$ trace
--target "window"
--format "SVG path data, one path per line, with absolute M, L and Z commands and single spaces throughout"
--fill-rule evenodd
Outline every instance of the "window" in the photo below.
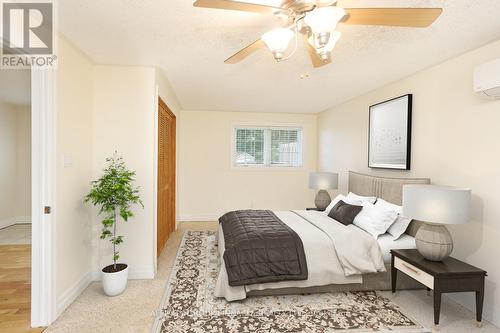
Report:
M 298 128 L 278 127 L 236 127 L 234 130 L 234 156 L 233 161 L 235 166 L 239 166 L 298 167 L 302 166 L 302 129 Z

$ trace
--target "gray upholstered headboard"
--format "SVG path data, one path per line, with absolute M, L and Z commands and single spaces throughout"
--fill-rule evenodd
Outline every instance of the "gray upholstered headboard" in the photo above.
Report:
M 426 178 L 394 178 L 373 176 L 349 171 L 348 191 L 365 196 L 374 196 L 398 205 L 402 205 L 402 191 L 403 185 L 410 184 L 430 184 L 430 179 Z M 419 225 L 417 221 L 413 221 L 406 232 L 414 237 L 418 229 Z

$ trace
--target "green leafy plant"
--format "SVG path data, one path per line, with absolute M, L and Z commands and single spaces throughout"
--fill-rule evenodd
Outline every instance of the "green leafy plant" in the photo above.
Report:
M 97 180 L 91 182 L 91 189 L 84 199 L 85 203 L 90 202 L 95 206 L 99 206 L 99 215 L 103 215 L 102 224 L 102 231 L 100 237 L 102 239 L 108 238 L 113 245 L 113 254 L 114 270 L 116 270 L 116 265 L 119 258 L 119 253 L 117 250 L 117 246 L 123 243 L 123 237 L 116 234 L 117 217 L 120 216 L 124 221 L 128 221 L 133 215 L 131 208 L 133 204 L 140 204 L 143 208 L 144 206 L 139 196 L 139 187 L 133 187 L 135 172 L 127 169 L 122 157 L 118 156 L 116 152 L 114 156 L 106 159 L 107 164 L 103 171 L 103 175 Z

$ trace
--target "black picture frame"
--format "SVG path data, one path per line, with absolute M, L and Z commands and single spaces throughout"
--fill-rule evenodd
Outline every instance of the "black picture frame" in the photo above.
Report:
M 412 108 L 413 94 L 406 94 L 369 106 L 368 161 L 368 167 L 372 168 L 385 169 L 410 170 L 411 166 L 411 149 L 412 127 Z

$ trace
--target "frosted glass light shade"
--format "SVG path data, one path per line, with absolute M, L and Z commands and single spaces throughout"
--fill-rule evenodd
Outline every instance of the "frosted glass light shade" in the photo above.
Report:
M 405 185 L 403 188 L 403 211 L 402 215 L 406 217 L 426 222 L 442 224 L 459 224 L 468 223 L 470 216 L 471 189 L 466 189 L 453 187 L 429 185 Z
M 312 189 L 324 190 L 331 189 L 338 189 L 338 173 L 322 172 L 314 172 L 309 174 L 309 188 Z
M 286 50 L 290 41 L 294 37 L 294 33 L 292 30 L 284 28 L 279 28 L 270 31 L 261 36 L 262 41 L 266 44 L 270 51 L 272 52 L 276 59 L 282 58 L 283 54 Z
M 337 24 L 346 14 L 343 8 L 339 7 L 331 6 L 326 7 L 321 7 L 317 8 L 312 11 L 307 13 L 304 19 L 305 24 L 309 26 L 312 30 L 313 34 L 332 33 L 335 29 Z

